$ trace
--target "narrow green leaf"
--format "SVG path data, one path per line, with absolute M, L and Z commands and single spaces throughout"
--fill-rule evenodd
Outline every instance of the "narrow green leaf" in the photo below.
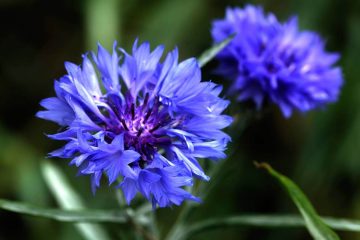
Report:
M 241 226 L 246 227 L 278 228 L 285 228 L 302 227 L 306 226 L 303 217 L 296 215 L 271 215 L 253 214 L 251 215 L 246 215 L 234 216 L 222 218 L 215 218 L 206 220 L 196 223 L 190 225 L 182 229 L 186 231 L 180 233 L 176 240 L 188 239 L 192 239 L 195 234 L 209 230 L 212 230 L 216 228 L 233 227 L 237 227 Z M 342 219 L 337 219 L 329 217 L 322 217 L 322 220 L 327 224 L 333 228 L 338 230 L 353 231 L 360 232 L 360 221 L 356 220 Z
M 216 44 L 209 49 L 202 53 L 200 57 L 198 57 L 199 66 L 202 67 L 208 63 L 210 61 L 222 50 L 230 43 L 233 38 L 234 38 L 235 34 L 232 34 L 224 40 L 223 41 Z
M 113 210 L 67 210 L 43 208 L 36 206 L 19 202 L 0 199 L 0 208 L 9 211 L 39 217 L 43 217 L 54 220 L 64 222 L 101 222 L 124 223 L 128 222 L 128 216 L 123 211 Z M 301 227 L 305 226 L 304 220 L 301 216 L 295 215 L 274 215 L 251 214 L 247 215 L 243 215 L 220 218 L 207 219 L 207 220 L 192 224 L 182 229 L 186 229 L 177 239 L 189 238 L 197 233 L 216 228 L 225 227 L 245 226 L 252 227 L 278 228 Z M 341 219 L 330 217 L 321 217 L 324 222 L 335 230 L 360 232 L 360 221 L 351 219 Z M 137 211 L 146 211 L 143 213 L 148 213 L 147 206 L 143 209 Z
M 42 163 L 42 171 L 45 181 L 61 208 L 68 210 L 80 210 L 85 209 L 85 205 L 75 191 L 71 187 L 60 170 L 54 165 L 49 161 L 47 161 Z M 106 240 L 110 239 L 103 228 L 99 224 L 80 223 L 76 223 L 75 226 L 83 237 L 88 240 L 96 240 L 101 239 Z
M 274 170 L 269 164 L 265 163 L 258 163 L 254 162 L 257 167 L 266 169 L 272 176 L 276 178 L 285 189 L 288 193 L 300 212 L 304 219 L 307 229 L 314 239 L 319 240 L 336 240 L 340 239 L 335 232 L 330 229 L 322 220 L 310 202 L 305 195 L 297 185 L 288 178 Z
M 4 210 L 39 217 L 43 217 L 51 219 L 58 221 L 67 222 L 103 222 L 126 223 L 128 220 L 126 215 L 123 211 L 113 210 L 67 210 L 55 209 L 43 208 L 36 206 L 19 202 L 11 201 L 0 199 L 0 208 Z

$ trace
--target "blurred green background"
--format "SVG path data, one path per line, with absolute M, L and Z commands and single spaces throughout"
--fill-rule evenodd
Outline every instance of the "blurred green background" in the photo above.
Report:
M 297 13 L 302 28 L 318 31 L 327 40 L 327 50 L 341 52 L 341 63 L 346 81 L 339 102 L 322 111 L 310 113 L 305 116 L 297 115 L 285 121 L 277 109 L 250 124 L 239 140 L 234 140 L 228 148 L 237 150 L 235 156 L 223 166 L 223 173 L 215 180 L 217 184 L 206 201 L 193 212 L 190 221 L 212 217 L 248 213 L 296 213 L 295 207 L 275 181 L 262 171 L 255 168 L 252 161 L 266 161 L 299 184 L 322 215 L 360 219 L 360 40 L 360 0 L 247 1 L 211 0 L 159 0 L 153 1 L 105 0 L 59 1 L 37 0 L 0 0 L 0 24 L 1 28 L 0 49 L 0 198 L 29 202 L 40 206 L 57 207 L 55 202 L 45 184 L 40 171 L 40 161 L 52 161 L 62 168 L 73 185 L 91 208 L 117 209 L 113 188 L 103 187 L 93 196 L 90 191 L 89 180 L 85 177 L 76 177 L 76 169 L 67 166 L 67 161 L 58 159 L 53 160 L 45 159 L 46 153 L 62 145 L 46 138 L 44 134 L 56 132 L 59 128 L 51 123 L 34 118 L 35 113 L 40 109 L 38 102 L 42 99 L 54 95 L 53 81 L 65 73 L 63 62 L 68 60 L 80 64 L 82 52 L 95 49 L 98 40 L 109 49 L 115 39 L 128 50 L 137 36 L 142 41 L 149 40 L 153 47 L 164 43 L 168 50 L 178 45 L 181 59 L 197 56 L 211 45 L 210 29 L 212 19 L 224 17 L 225 6 L 242 6 L 246 3 L 262 4 L 267 11 L 274 12 L 282 21 Z M 0 211 L 0 240 L 23 239 L 46 239 L 63 240 L 82 239 L 73 225 Z M 311 239 L 305 229 L 267 229 L 239 227 L 215 230 L 194 236 L 194 239 Z M 179 208 L 157 210 L 160 230 L 165 232 L 174 220 Z M 114 239 L 122 239 L 124 226 L 109 224 L 107 228 Z M 221 79 L 209 74 L 216 63 L 212 62 L 204 68 L 204 79 L 212 79 L 218 83 Z M 360 234 L 340 232 L 342 239 L 360 239 Z

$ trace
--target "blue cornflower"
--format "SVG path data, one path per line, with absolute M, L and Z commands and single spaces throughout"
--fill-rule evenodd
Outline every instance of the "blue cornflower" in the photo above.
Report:
M 90 175 L 93 192 L 99 186 L 101 177 L 106 174 L 110 184 L 118 180 L 129 205 L 138 191 L 156 206 L 163 207 L 180 204 L 184 200 L 200 200 L 182 188 L 193 184 L 193 176 L 205 180 L 209 179 L 204 172 L 198 162 L 198 158 L 220 159 L 225 157 L 224 151 L 230 138 L 221 130 L 232 122 L 232 118 L 221 113 L 230 103 L 219 97 L 222 87 L 211 82 L 201 82 L 201 72 L 196 59 L 192 58 L 178 63 L 178 50 L 176 49 L 166 55 L 164 62 L 159 62 L 165 48 L 161 45 L 151 52 L 149 43 L 144 43 L 139 46 L 135 41 L 131 55 L 121 48 L 119 53 L 114 43 L 112 55 L 99 44 L 97 54 L 84 54 L 81 67 L 71 63 L 65 63 L 67 74 L 55 82 L 56 97 L 44 99 L 41 104 L 46 110 L 37 112 L 38 117 L 56 122 L 63 127 L 65 131 L 48 136 L 53 139 L 67 141 L 67 145 L 49 154 L 53 157 L 68 158 L 72 159 L 70 164 L 78 166 L 81 175 Z
M 318 34 L 308 31 L 299 31 L 295 16 L 284 23 L 280 23 L 273 14 L 264 14 L 262 8 L 249 5 L 243 9 L 237 8 L 227 8 L 225 19 L 213 21 L 212 36 L 215 43 L 222 41 L 235 32 L 235 37 L 231 42 L 217 57 L 220 63 L 218 73 L 227 78 L 234 80 L 229 94 L 236 96 L 238 101 L 250 100 L 256 104 L 258 109 L 262 107 L 264 103 L 273 103 L 279 106 L 285 117 L 290 117 L 294 110 L 305 112 L 337 100 L 343 82 L 341 68 L 333 66 L 339 58 L 339 54 L 327 53 L 324 49 L 324 42 Z

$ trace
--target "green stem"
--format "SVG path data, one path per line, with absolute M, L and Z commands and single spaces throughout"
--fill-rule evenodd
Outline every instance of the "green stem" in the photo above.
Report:
M 197 204 L 189 202 L 185 202 L 173 226 L 168 233 L 165 238 L 167 240 L 171 240 L 176 239 L 178 235 L 180 235 L 183 230 L 184 226 L 184 220 L 187 219 L 191 211 Z M 250 121 L 254 116 L 253 111 L 243 112 L 242 118 L 237 118 L 233 124 L 233 128 L 234 132 L 238 133 L 235 138 L 238 139 L 243 131 L 248 125 Z M 214 181 L 207 183 L 206 189 L 205 187 L 205 183 L 201 183 L 193 188 L 192 195 L 200 195 L 204 201 L 214 187 Z M 222 168 L 223 170 L 224 164 L 229 161 L 222 160 L 210 170 L 210 179 L 216 179 L 219 174 Z M 235 150 L 229 154 L 229 159 L 237 152 Z
M 159 238 L 156 235 L 148 231 L 143 225 L 139 223 L 139 216 L 140 214 L 143 218 L 144 217 L 146 216 L 143 214 L 149 213 L 147 205 L 140 207 L 140 209 L 139 210 L 135 212 L 131 209 L 127 208 L 125 210 L 125 214 L 129 224 L 133 227 L 136 232 L 146 240 L 156 240 Z M 126 203 L 124 196 L 121 190 L 117 188 L 116 194 L 116 198 L 121 208 L 125 208 L 124 207 Z M 144 221 L 149 223 L 150 221 L 152 230 L 156 233 L 155 225 L 153 225 L 152 221 L 154 221 L 154 217 L 148 221 Z M 150 214 L 155 214 L 152 212 L 150 212 Z
M 157 240 L 158 238 L 156 237 L 146 229 L 140 224 L 137 221 L 135 216 L 134 215 L 133 210 L 132 212 L 129 208 L 126 212 L 130 225 L 134 228 L 136 232 L 146 240 Z
M 193 204 L 188 203 L 190 202 L 185 202 L 177 217 L 173 226 L 168 233 L 164 239 L 167 240 L 171 240 L 176 239 L 178 235 L 180 235 L 183 230 L 184 226 L 184 220 L 187 219 Z

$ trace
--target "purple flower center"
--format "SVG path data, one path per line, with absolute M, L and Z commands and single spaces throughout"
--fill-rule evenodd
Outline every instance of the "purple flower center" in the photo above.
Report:
M 110 140 L 111 142 L 115 135 L 124 134 L 124 141 L 125 149 L 132 149 L 138 152 L 141 156 L 139 164 L 142 168 L 151 163 L 155 153 L 159 151 L 159 148 L 163 148 L 171 144 L 171 138 L 166 135 L 166 129 L 177 125 L 181 122 L 175 118 L 171 118 L 167 109 L 166 106 L 162 105 L 158 97 L 150 98 L 148 93 L 144 98 L 133 99 L 129 93 L 122 102 L 119 96 L 109 95 L 107 101 L 112 110 L 115 114 L 117 119 L 117 123 L 108 128 Z

